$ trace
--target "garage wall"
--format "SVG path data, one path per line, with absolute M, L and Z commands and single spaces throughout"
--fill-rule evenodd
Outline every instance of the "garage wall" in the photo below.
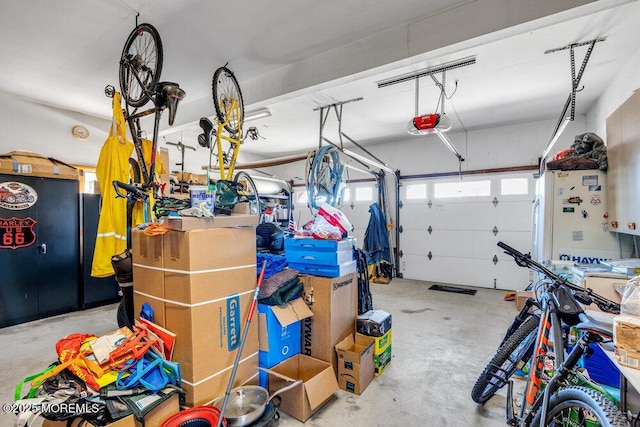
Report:
M 640 73 L 637 72 L 640 68 L 640 48 L 635 54 L 630 57 L 626 65 L 620 71 L 616 77 L 611 82 L 597 102 L 586 115 L 588 127 L 593 130 L 604 139 L 606 138 L 606 118 L 611 114 L 640 87 Z

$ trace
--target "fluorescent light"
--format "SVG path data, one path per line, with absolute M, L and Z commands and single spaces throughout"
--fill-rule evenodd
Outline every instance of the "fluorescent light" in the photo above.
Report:
M 395 171 L 386 165 L 381 164 L 375 161 L 361 155 L 353 152 L 347 149 L 343 149 L 342 152 L 346 155 L 367 164 L 375 168 L 381 169 L 395 175 Z
M 267 108 L 261 108 L 261 109 L 250 111 L 245 113 L 244 118 L 244 122 L 248 121 L 260 119 L 268 117 L 272 116 L 271 115 L 271 111 Z
M 436 133 L 441 140 L 445 145 L 460 161 L 464 160 L 460 153 L 459 153 L 444 133 L 436 129 Z
M 545 159 L 563 132 L 568 124 L 571 120 L 570 118 L 565 118 L 560 124 L 557 131 L 545 149 L 542 155 L 542 159 L 544 160 Z

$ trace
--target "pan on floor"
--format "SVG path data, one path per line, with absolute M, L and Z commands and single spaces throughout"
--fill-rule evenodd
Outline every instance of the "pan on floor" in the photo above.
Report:
M 245 386 L 232 389 L 223 415 L 227 422 L 227 426 L 232 427 L 242 427 L 250 425 L 259 419 L 263 414 L 269 402 L 279 394 L 292 388 L 300 384 L 302 380 L 298 380 L 278 390 L 270 396 L 268 392 L 265 388 L 257 386 Z M 217 408 L 221 408 L 225 396 L 221 396 L 214 401 L 212 405 Z

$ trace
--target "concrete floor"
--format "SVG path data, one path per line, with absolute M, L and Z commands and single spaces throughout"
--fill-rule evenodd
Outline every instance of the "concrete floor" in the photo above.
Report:
M 359 396 L 340 390 L 328 404 L 304 424 L 309 427 L 332 426 L 408 426 L 421 425 L 444 426 L 505 426 L 504 415 L 505 399 L 503 390 L 481 408 L 470 399 L 470 391 L 478 376 L 493 355 L 505 329 L 516 313 L 514 303 L 503 301 L 504 291 L 479 289 L 475 296 L 429 290 L 431 283 L 396 278 L 388 285 L 371 284 L 374 307 L 391 313 L 393 317 L 393 359 L 391 365 Z M 55 360 L 55 343 L 68 333 L 81 332 L 101 335 L 117 328 L 115 311 L 116 304 L 94 309 L 45 319 L 0 330 L 0 404 L 13 402 L 14 386 L 25 377 L 39 372 Z M 299 426 L 303 424 L 283 413 L 278 426 Z M 12 426 L 14 416 L 0 412 L 0 426 Z

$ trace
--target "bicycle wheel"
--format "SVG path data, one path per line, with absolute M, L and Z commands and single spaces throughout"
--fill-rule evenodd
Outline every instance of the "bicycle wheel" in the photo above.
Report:
M 215 72 L 213 76 L 212 87 L 213 101 L 219 123 L 226 123 L 225 128 L 230 134 L 238 134 L 242 127 L 244 118 L 244 108 L 242 94 L 237 80 L 232 72 L 225 67 L 220 67 Z M 234 100 L 237 100 L 236 108 L 234 108 Z
M 615 427 L 630 426 L 629 422 L 625 416 L 618 407 L 601 394 L 594 390 L 584 387 L 568 387 L 558 392 L 551 397 L 544 426 L 586 426 L 593 427 L 597 426 L 606 427 Z M 533 419 L 532 425 L 540 425 L 540 410 Z
M 256 185 L 250 175 L 244 171 L 240 171 L 234 176 L 234 181 L 237 185 L 239 195 L 248 199 L 249 207 L 249 215 L 260 215 L 261 211 L 261 206 Z
M 130 34 L 124 46 L 119 64 L 119 78 L 122 95 L 130 107 L 140 107 L 148 102 L 160 77 L 163 61 L 163 52 L 162 43 L 158 32 L 151 24 L 143 23 L 137 26 Z
M 524 365 L 532 355 L 535 344 L 538 326 L 541 318 L 537 315 L 532 315 L 510 336 L 498 350 L 496 354 L 484 370 L 477 380 L 471 392 L 471 397 L 476 403 L 483 404 L 491 398 L 498 390 L 504 386 L 519 366 Z
M 141 178 L 141 170 L 140 166 L 136 160 L 132 158 L 129 158 L 130 170 L 130 175 L 131 183 L 137 184 L 142 183 Z

